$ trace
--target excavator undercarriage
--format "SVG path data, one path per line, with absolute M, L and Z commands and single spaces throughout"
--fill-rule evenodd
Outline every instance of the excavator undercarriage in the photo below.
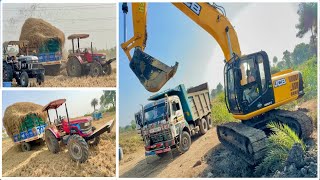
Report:
M 305 114 L 304 112 L 300 111 L 273 110 L 251 120 L 242 121 L 241 123 L 233 122 L 223 124 L 217 126 L 217 131 L 218 137 L 221 143 L 229 149 L 234 151 L 240 156 L 248 163 L 252 165 L 259 163 L 265 155 L 267 146 L 267 136 L 272 132 L 265 126 L 270 122 L 278 122 L 286 124 L 296 132 L 299 137 L 303 139 L 307 139 L 312 133 L 313 129 L 312 123 L 312 119 Z

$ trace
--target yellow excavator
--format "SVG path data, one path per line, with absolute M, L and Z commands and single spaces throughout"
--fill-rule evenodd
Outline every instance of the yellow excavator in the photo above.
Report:
M 197 24 L 210 34 L 217 42 L 220 46 L 225 56 L 224 80 L 225 90 L 225 100 L 227 108 L 234 118 L 241 120 L 241 123 L 233 122 L 222 124 L 217 126 L 217 131 L 218 137 L 221 143 L 230 149 L 235 151 L 245 160 L 250 164 L 257 164 L 265 156 L 267 136 L 272 132 L 265 126 L 270 122 L 280 122 L 286 124 L 290 127 L 302 138 L 307 138 L 311 135 L 313 130 L 312 119 L 301 111 L 291 111 L 276 109 L 281 106 L 296 100 L 304 95 L 304 91 L 302 74 L 298 71 L 294 71 L 290 69 L 279 72 L 275 74 L 271 74 L 269 61 L 267 53 L 263 51 L 256 52 L 251 54 L 242 55 L 236 32 L 227 17 L 224 8 L 214 3 L 192 2 L 186 3 L 171 3 Z M 147 3 L 132 3 L 132 17 L 134 33 L 133 37 L 121 44 L 122 48 L 126 54 L 130 62 L 130 67 L 147 91 L 156 92 L 174 75 L 178 67 L 178 62 L 173 66 L 169 66 L 144 52 L 146 46 L 147 36 Z M 128 12 L 128 7 L 127 3 L 122 3 L 122 10 L 125 17 Z M 133 57 L 129 52 L 134 48 Z M 124 22 L 126 25 L 126 20 L 124 17 Z

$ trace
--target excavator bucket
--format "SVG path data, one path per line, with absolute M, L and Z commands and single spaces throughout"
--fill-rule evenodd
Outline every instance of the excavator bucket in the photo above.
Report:
M 136 48 L 132 59 L 130 62 L 130 67 L 135 74 L 137 76 L 141 83 L 146 89 L 147 90 L 151 92 L 155 92 L 159 91 L 170 78 L 174 76 L 178 67 L 178 63 L 171 67 L 165 64 L 151 56 L 143 52 L 140 48 Z

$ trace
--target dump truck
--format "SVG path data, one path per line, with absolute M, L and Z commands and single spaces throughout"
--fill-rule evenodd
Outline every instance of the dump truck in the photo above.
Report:
M 141 111 L 135 114 L 135 119 L 142 136 L 145 143 L 145 156 L 157 155 L 161 157 L 175 148 L 180 152 L 184 153 L 188 151 L 191 145 L 191 136 L 198 134 L 204 135 L 212 126 L 210 97 L 207 82 L 198 86 L 186 89 L 183 83 L 172 89 L 169 89 L 151 96 L 148 100 L 153 101 L 142 107 Z

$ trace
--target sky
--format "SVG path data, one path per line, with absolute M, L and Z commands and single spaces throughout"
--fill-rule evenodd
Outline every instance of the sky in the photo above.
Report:
M 69 35 L 77 33 L 85 33 L 90 35 L 89 38 L 80 41 L 80 47 L 90 47 L 90 42 L 93 42 L 93 47 L 97 47 L 97 49 L 108 49 L 116 46 L 116 4 L 85 4 L 81 3 L 75 4 L 49 4 L 43 3 L 39 4 L 21 3 L 3 3 L 3 41 L 15 40 L 19 40 L 22 25 L 28 17 L 41 18 L 43 19 L 64 32 L 66 37 L 65 47 L 71 50 L 71 41 L 66 39 Z M 34 11 L 30 10 L 32 6 L 36 7 Z
M 214 89 L 220 81 L 223 85 L 223 79 L 224 57 L 221 49 L 218 45 L 214 38 L 176 8 L 169 3 L 148 3 L 148 10 L 147 24 L 148 38 L 147 45 L 145 52 L 160 60 L 170 66 L 174 65 L 175 61 L 179 62 L 179 66 L 176 75 L 159 91 L 172 88 L 182 83 L 186 85 L 186 87 L 195 86 L 205 82 L 209 82 L 209 88 Z M 298 14 L 297 16 L 298 3 L 217 3 L 225 8 L 227 16 L 236 30 L 238 37 L 242 54 L 250 54 L 262 50 L 267 51 L 270 61 L 275 56 L 282 60 L 282 52 L 288 50 L 292 52 L 295 46 L 302 42 L 309 43 L 309 37 L 308 33 L 303 39 L 296 38 L 297 29 L 294 27 L 298 22 Z M 145 90 L 129 67 L 129 61 L 121 48 L 119 54 L 120 80 L 119 93 L 120 126 L 124 126 L 130 123 L 134 118 L 134 113 L 140 110 L 141 106 L 147 103 L 147 98 L 153 94 Z M 129 12 L 127 15 L 127 40 L 133 36 L 131 10 L 131 4 L 129 4 Z M 123 21 L 123 15 L 120 4 L 119 16 L 120 20 L 119 25 L 119 38 L 120 44 L 124 42 L 123 34 L 124 30 Z
M 67 106 L 69 115 L 70 118 L 83 116 L 84 114 L 93 112 L 93 108 L 91 104 L 92 99 L 97 98 L 100 102 L 100 98 L 103 93 L 103 90 L 30 90 L 26 91 L 10 90 L 3 90 L 2 97 L 2 117 L 7 107 L 15 103 L 20 102 L 30 102 L 44 106 L 50 102 L 54 100 L 61 99 L 66 99 Z M 65 108 L 61 106 L 58 110 L 58 114 L 62 116 L 66 116 Z M 50 110 L 50 119 L 53 120 L 56 115 L 54 110 Z M 100 107 L 99 102 L 95 109 L 99 109 Z

